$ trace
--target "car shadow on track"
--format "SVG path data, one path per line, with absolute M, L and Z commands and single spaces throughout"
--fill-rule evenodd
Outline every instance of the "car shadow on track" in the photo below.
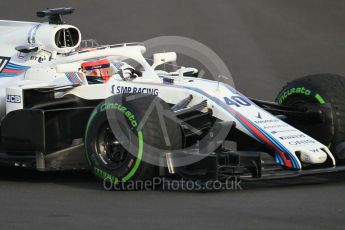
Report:
M 345 174 L 344 172 L 342 173 L 338 173 L 313 176 L 298 177 L 294 178 L 276 180 L 264 181 L 259 181 L 247 182 L 243 183 L 243 189 L 249 190 L 258 189 L 280 188 L 293 187 L 311 186 L 320 185 L 334 185 L 338 184 L 345 185 Z
M 91 172 L 86 170 L 78 171 L 68 171 L 46 172 L 41 172 L 31 169 L 27 169 L 11 167 L 2 167 L 0 169 L 0 181 L 14 182 L 18 183 L 22 182 L 36 184 L 49 183 L 53 183 L 65 186 L 80 188 L 91 190 L 104 190 L 102 184 Z M 290 179 L 286 179 L 266 181 L 258 181 L 248 182 L 242 181 L 241 186 L 243 190 L 253 190 L 285 188 L 320 185 L 341 184 L 345 185 L 345 173 L 338 173 L 334 174 L 313 176 L 309 176 Z M 200 191 L 172 190 L 175 192 L 200 192 Z M 220 190 L 217 192 L 237 192 L 232 190 L 228 191 Z M 170 191 L 165 189 L 163 190 L 168 192 Z M 212 192 L 210 191 L 201 191 L 203 192 Z M 158 191 L 162 191 L 162 189 L 158 189 Z
M 88 189 L 92 189 L 101 190 L 103 189 L 99 182 L 91 172 L 87 170 L 65 171 L 42 172 L 32 169 L 18 168 L 14 167 L 0 166 L 0 181 L 15 182 L 19 183 L 22 182 L 36 184 L 41 183 L 39 184 L 46 183 L 52 183 L 82 188 Z

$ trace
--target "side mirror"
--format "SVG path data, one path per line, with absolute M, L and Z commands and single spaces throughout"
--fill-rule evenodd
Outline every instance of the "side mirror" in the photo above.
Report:
M 177 56 L 175 52 L 167 52 L 165 53 L 157 53 L 153 55 L 153 63 L 152 68 L 154 69 L 158 66 L 165 63 L 169 62 L 173 62 L 177 60 Z
M 39 50 L 39 46 L 38 45 L 26 44 L 28 45 L 24 45 L 15 47 L 16 50 L 22 53 L 38 52 L 37 51 Z

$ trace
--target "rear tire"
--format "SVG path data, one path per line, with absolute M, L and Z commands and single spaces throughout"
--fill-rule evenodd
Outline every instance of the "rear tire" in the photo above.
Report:
M 309 103 L 321 106 L 322 107 L 329 107 L 329 114 L 326 116 L 331 118 L 326 121 L 327 129 L 317 128 L 314 126 L 304 131 L 311 136 L 315 137 L 315 133 L 324 141 L 318 140 L 329 147 L 336 159 L 338 163 L 345 163 L 345 77 L 334 74 L 316 74 L 299 78 L 287 84 L 278 95 L 276 99 L 276 102 L 283 105 L 296 106 L 300 103 Z M 330 133 L 326 131 L 330 129 Z

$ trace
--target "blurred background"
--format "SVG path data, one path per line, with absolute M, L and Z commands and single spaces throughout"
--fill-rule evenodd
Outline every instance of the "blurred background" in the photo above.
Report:
M 201 42 L 217 53 L 232 72 L 236 87 L 243 93 L 249 96 L 268 100 L 272 100 L 286 82 L 304 75 L 322 72 L 345 74 L 345 30 L 345 1 L 341 0 L 247 0 L 210 0 L 206 1 L 194 0 L 88 0 L 46 0 L 42 1 L 12 0 L 0 2 L 0 18 L 8 20 L 42 21 L 41 17 L 36 19 L 36 11 L 48 8 L 70 6 L 77 9 L 73 15 L 64 17 L 65 21 L 80 28 L 84 39 L 93 38 L 104 44 L 140 41 L 163 35 L 177 35 L 191 38 Z

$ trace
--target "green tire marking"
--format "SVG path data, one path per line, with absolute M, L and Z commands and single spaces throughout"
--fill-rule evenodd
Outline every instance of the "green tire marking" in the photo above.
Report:
M 303 87 L 294 87 L 292 88 L 287 89 L 283 92 L 282 92 L 278 98 L 278 103 L 281 104 L 283 103 L 288 96 L 295 94 L 303 94 L 307 96 L 309 96 L 311 94 L 311 90 L 308 89 Z
M 141 163 L 143 152 L 143 142 L 144 144 L 142 131 L 138 130 L 137 129 L 138 135 L 138 151 L 137 158 L 133 167 L 128 174 L 127 174 L 122 178 L 121 182 L 125 182 L 132 178 L 138 169 Z M 130 121 L 132 126 L 135 127 L 137 126 L 137 122 L 135 120 L 133 115 L 129 112 L 127 108 L 116 103 L 115 104 L 111 103 L 106 103 L 101 107 L 100 112 L 102 112 L 109 109 L 114 109 L 123 113 L 128 120 Z M 96 167 L 94 167 L 93 172 L 99 177 L 103 179 L 108 179 L 112 181 L 112 182 L 116 184 L 120 181 L 117 177 L 116 177 Z M 91 122 L 99 111 L 98 111 L 97 107 L 92 114 L 90 116 L 86 129 L 85 134 L 86 132 L 85 139 L 86 141 L 88 132 Z M 90 160 L 88 155 L 87 148 L 85 148 L 86 154 L 87 152 L 86 157 L 89 165 L 92 166 L 91 160 Z
M 317 99 L 320 104 L 325 104 L 325 100 L 318 94 L 316 94 L 315 97 Z
M 117 184 L 119 181 L 120 180 L 116 177 L 108 173 L 97 167 L 94 167 L 93 171 L 96 176 L 100 178 L 105 180 L 107 179 L 111 181 L 112 183 Z
M 278 98 L 278 103 L 281 104 L 285 101 L 285 99 L 289 97 L 290 95 L 297 94 L 303 94 L 307 96 L 311 95 L 311 90 L 307 89 L 303 87 L 294 87 L 296 88 L 291 88 L 286 90 L 282 93 L 280 95 Z M 324 104 L 326 103 L 323 97 L 319 94 L 315 94 L 315 98 L 320 104 Z

